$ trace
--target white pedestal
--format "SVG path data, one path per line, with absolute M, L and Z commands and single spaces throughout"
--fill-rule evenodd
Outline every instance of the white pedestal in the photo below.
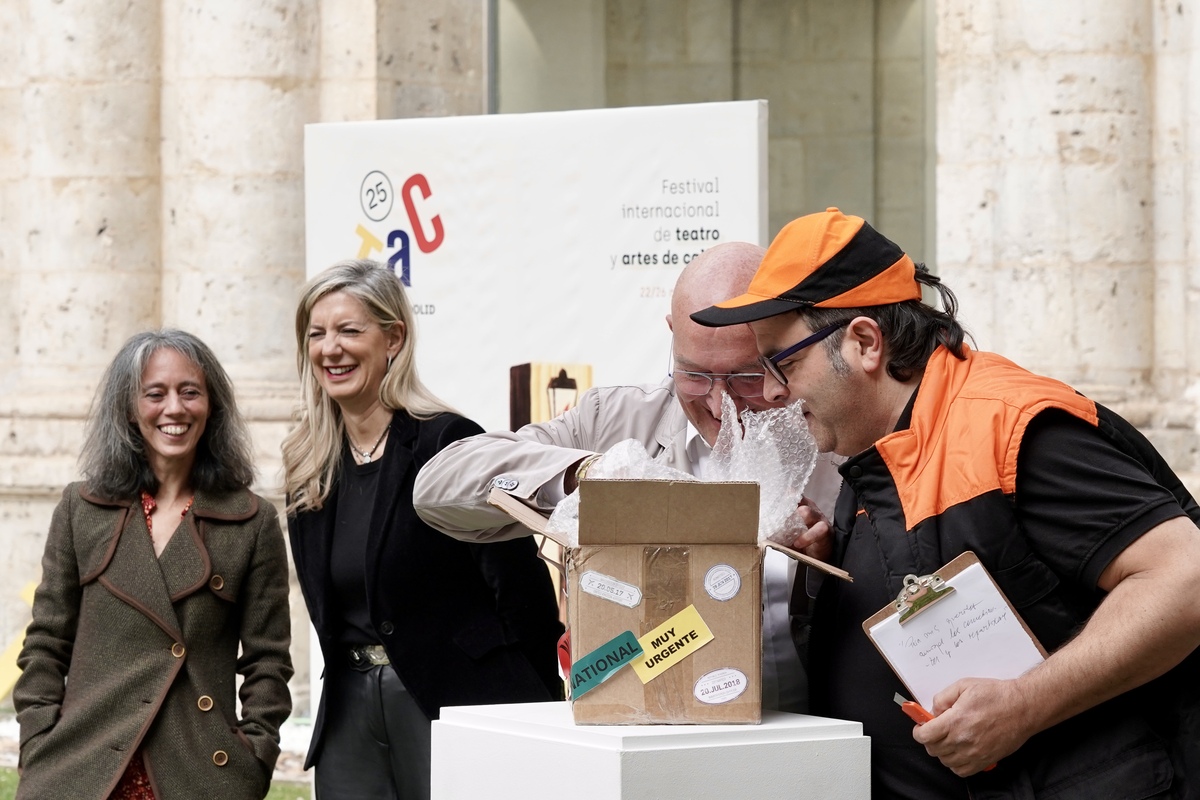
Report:
M 573 800 L 681 800 L 754 798 L 758 800 L 817 798 L 824 800 L 862 800 L 870 797 L 870 749 L 860 723 L 779 712 L 764 712 L 761 725 L 575 726 L 568 702 L 443 708 L 432 728 L 432 800 L 535 800 L 539 798 L 569 798 Z

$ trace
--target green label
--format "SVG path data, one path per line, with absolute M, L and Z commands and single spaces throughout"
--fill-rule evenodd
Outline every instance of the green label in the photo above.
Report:
M 632 661 L 643 653 L 643 649 L 631 631 L 625 631 L 604 645 L 578 660 L 572 665 L 571 676 L 572 699 L 577 699 L 589 691 L 607 680 Z

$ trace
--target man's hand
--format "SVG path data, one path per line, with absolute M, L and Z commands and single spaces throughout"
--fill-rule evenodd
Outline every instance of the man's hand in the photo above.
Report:
M 567 467 L 563 474 L 563 495 L 569 495 L 578 488 L 577 471 L 584 459 L 580 459 Z
M 790 540 L 785 539 L 782 543 L 811 557 L 828 563 L 832 556 L 833 548 L 832 526 L 812 501 L 804 497 L 796 510 L 788 519 L 788 530 L 784 533 Z
M 1018 681 L 969 678 L 958 681 L 934 696 L 933 721 L 914 727 L 913 738 L 925 747 L 929 753 L 962 778 L 984 770 L 1017 750 L 1037 729 L 1026 720 L 1023 694 Z
M 1200 644 L 1200 608 L 1195 601 L 1195 587 L 1200 581 L 1200 530 L 1183 515 L 1160 523 L 1128 546 L 1103 570 L 1097 586 L 1108 593 L 1079 634 L 1042 663 L 1015 680 L 963 679 L 934 696 L 934 719 L 913 730 L 914 739 L 959 776 L 968 776 L 1011 754 L 1033 735 L 1157 677 L 1177 665 Z
M 578 487 L 578 480 L 585 475 L 592 465 L 602 458 L 602 454 L 593 454 L 584 457 L 570 465 L 564 473 L 563 480 L 563 484 L 564 496 L 573 493 Z

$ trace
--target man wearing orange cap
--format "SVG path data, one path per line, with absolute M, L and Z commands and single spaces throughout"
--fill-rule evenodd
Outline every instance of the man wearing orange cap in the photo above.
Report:
M 810 692 L 813 712 L 861 721 L 872 740 L 874 797 L 1100 798 L 1200 797 L 1200 528 L 1200 507 L 1148 441 L 1126 421 L 1057 381 L 1030 373 L 999 356 L 967 347 L 953 292 L 860 218 L 831 209 L 793 221 L 776 236 L 746 293 L 691 315 L 700 325 L 751 325 L 766 373 L 765 399 L 800 401 L 820 449 L 848 457 L 840 468 L 844 481 L 826 551 L 831 562 L 851 572 L 855 582 L 825 581 L 815 598 L 810 645 Z M 861 630 L 861 622 L 898 596 L 905 574 L 927 575 L 966 550 L 974 551 L 1051 656 L 1016 680 L 960 680 L 935 696 L 932 721 L 913 728 L 891 701 L 904 688 Z M 940 294 L 942 311 L 922 302 L 922 286 Z

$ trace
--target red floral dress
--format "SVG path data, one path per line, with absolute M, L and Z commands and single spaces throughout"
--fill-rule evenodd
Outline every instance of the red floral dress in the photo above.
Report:
M 141 754 L 140 749 L 132 758 L 116 788 L 110 796 L 110 800 L 156 800 Z
M 132 757 L 120 781 L 110 796 L 110 800 L 156 800 L 140 749 Z M 153 497 L 143 490 L 141 496 L 141 503 L 145 518 L 147 529 L 152 532 L 152 515 L 158 506 Z M 193 504 L 190 499 L 181 514 L 181 520 Z

